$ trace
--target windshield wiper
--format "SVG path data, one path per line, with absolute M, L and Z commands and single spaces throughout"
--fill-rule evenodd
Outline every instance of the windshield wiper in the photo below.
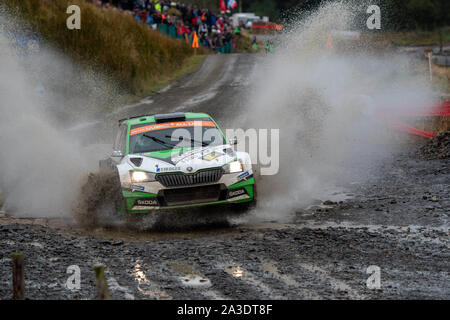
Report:
M 176 145 L 169 143 L 166 142 L 158 138 L 152 136 L 146 135 L 148 134 L 143 134 L 144 137 L 151 139 L 157 143 L 158 143 L 162 145 L 168 149 L 175 147 L 176 147 Z
M 188 140 L 192 142 L 200 144 L 204 147 L 208 146 L 211 143 L 208 143 L 200 141 L 190 138 L 182 137 L 180 135 L 179 140 Z M 167 135 L 164 137 L 171 138 L 172 138 L 172 136 Z

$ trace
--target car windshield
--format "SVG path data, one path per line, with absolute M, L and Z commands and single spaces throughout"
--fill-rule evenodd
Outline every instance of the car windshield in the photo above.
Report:
M 183 148 L 190 148 L 210 146 L 218 146 L 226 143 L 222 134 L 215 125 L 213 121 L 207 120 L 195 120 L 191 121 L 183 121 L 154 124 L 143 124 L 132 126 L 130 131 L 129 146 L 130 153 L 142 153 Z

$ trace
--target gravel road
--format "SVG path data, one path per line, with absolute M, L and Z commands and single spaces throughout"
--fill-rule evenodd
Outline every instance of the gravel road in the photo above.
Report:
M 298 208 L 287 221 L 282 222 L 259 218 L 258 212 L 251 212 L 248 216 L 203 228 L 189 230 L 139 233 L 125 230 L 82 230 L 70 220 L 18 218 L 0 213 L 0 299 L 11 298 L 11 252 L 22 251 L 25 257 L 26 297 L 30 299 L 92 299 L 96 293 L 92 266 L 103 263 L 113 299 L 450 299 L 449 197 L 450 175 L 449 158 L 428 160 L 416 154 L 414 146 L 391 153 L 380 160 L 381 165 L 358 180 L 351 177 L 342 185 L 340 191 L 328 198 L 319 197 L 311 206 Z M 242 95 L 250 85 L 249 79 L 260 58 L 249 55 L 217 55 L 208 57 L 199 71 L 163 90 L 148 97 L 141 103 L 124 107 L 109 117 L 112 121 L 126 116 L 167 111 L 203 111 L 211 114 L 224 128 L 231 127 L 234 120 L 228 115 L 238 112 L 242 102 Z M 79 290 L 70 290 L 66 285 L 69 275 L 66 269 L 72 265 L 80 266 L 81 284 Z M 369 287 L 366 280 L 373 274 L 371 270 L 379 270 L 380 288 Z

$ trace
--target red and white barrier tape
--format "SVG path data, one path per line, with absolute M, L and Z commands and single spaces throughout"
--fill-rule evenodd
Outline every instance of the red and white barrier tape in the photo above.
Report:
M 446 116 L 450 116 L 450 101 L 438 103 L 429 111 L 418 110 L 414 111 L 402 112 L 395 112 L 390 114 L 383 112 L 376 112 L 377 117 L 384 120 L 389 126 L 398 131 L 404 132 L 423 137 L 427 138 L 431 138 L 436 136 L 436 134 L 421 130 L 414 127 L 397 119 L 396 117 L 423 117 Z

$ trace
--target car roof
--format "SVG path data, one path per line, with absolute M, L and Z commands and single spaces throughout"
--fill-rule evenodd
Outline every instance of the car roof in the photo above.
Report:
M 155 115 L 144 115 L 140 116 L 135 117 L 122 120 L 118 121 L 122 124 L 131 125 L 150 123 L 154 123 L 156 122 L 155 117 Z M 184 114 L 187 120 L 188 119 L 207 118 L 212 119 L 210 118 L 212 117 L 205 113 L 200 113 L 186 112 Z

